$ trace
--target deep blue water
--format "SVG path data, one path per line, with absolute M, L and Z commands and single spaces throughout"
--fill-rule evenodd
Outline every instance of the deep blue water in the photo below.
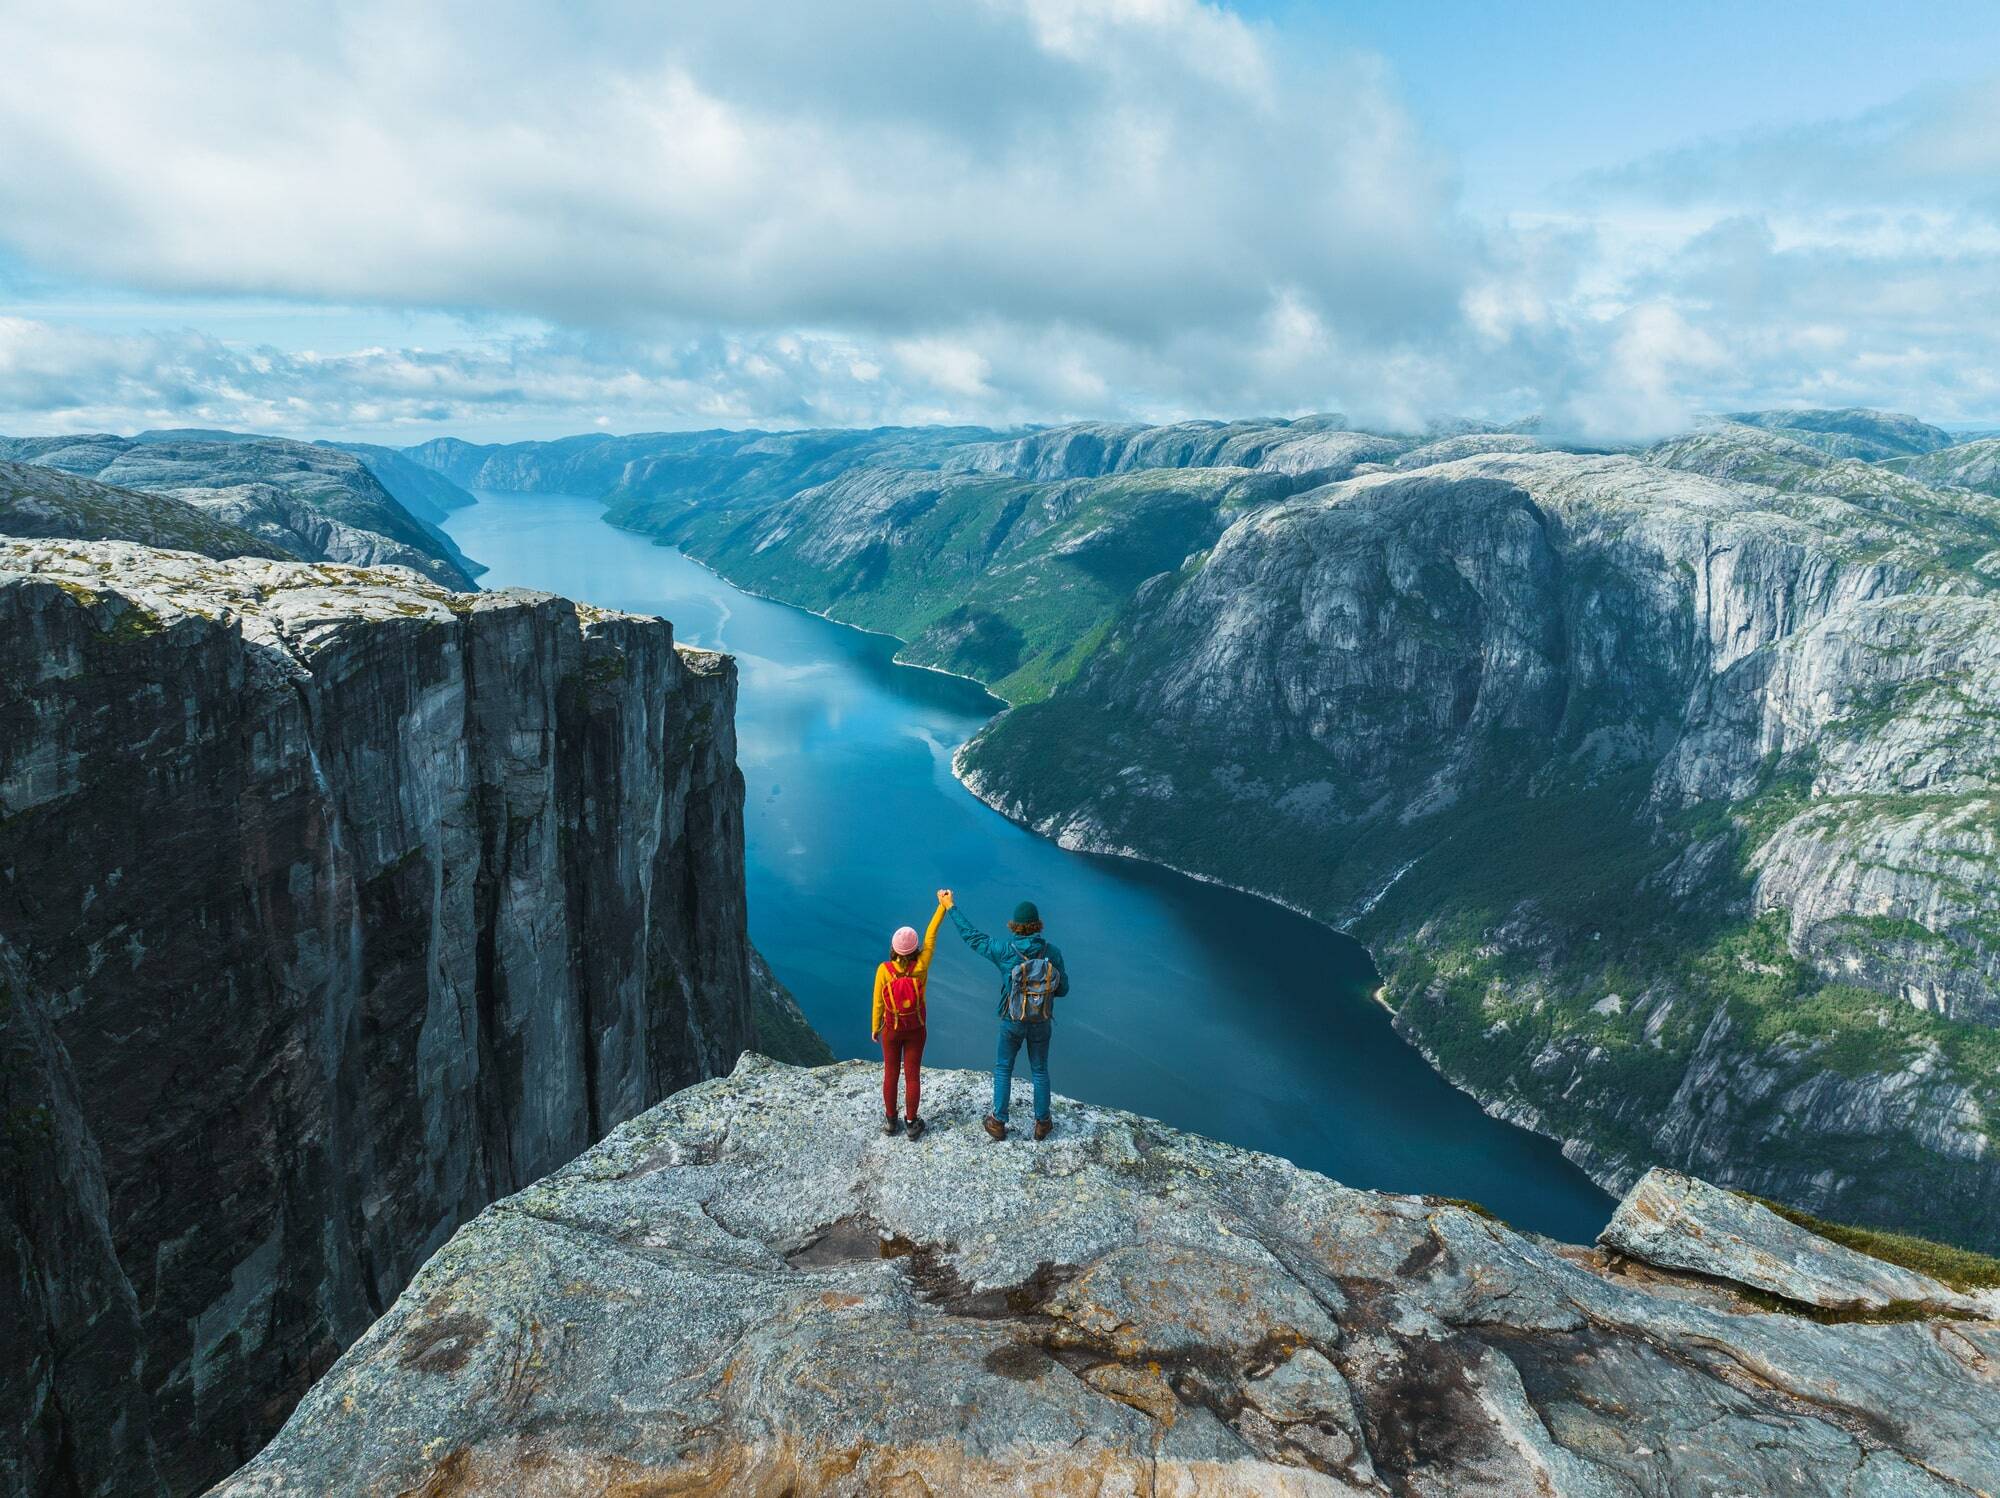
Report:
M 894 643 L 739 591 L 674 551 L 604 524 L 596 501 L 555 495 L 491 495 L 451 516 L 447 529 L 466 554 L 490 566 L 486 587 L 529 586 L 671 619 L 682 642 L 734 653 L 742 671 L 738 727 L 745 780 L 750 921 L 754 940 L 838 1055 L 878 1055 L 868 1037 L 871 975 L 896 925 L 924 926 L 938 886 L 951 885 L 970 919 L 994 931 L 1021 897 L 1035 898 L 1072 971 L 1072 995 L 1059 1006 L 1051 1069 L 1056 1091 L 1137 1111 L 1204 1134 L 1281 1155 L 1354 1186 L 1474 1198 L 1517 1225 L 1583 1242 L 1601 1229 L 1612 1204 L 1552 1143 L 1484 1114 L 1393 1033 L 1386 1012 L 1369 997 L 1376 975 L 1359 944 L 1277 906 L 1143 864 L 1065 852 L 1013 825 L 968 794 L 950 775 L 950 755 L 999 705 L 973 682 L 893 663 Z M 930 986 L 927 1064 L 990 1067 L 998 974 L 957 941 L 947 920 Z

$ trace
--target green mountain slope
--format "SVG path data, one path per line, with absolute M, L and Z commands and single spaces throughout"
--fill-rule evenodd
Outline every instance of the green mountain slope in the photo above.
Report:
M 1594 1175 L 1617 1186 L 1654 1161 L 1679 1163 L 1867 1222 L 1923 1226 L 1975 1244 L 2000 1241 L 2000 926 L 2000 609 L 1994 512 L 1846 477 L 1835 500 L 1816 451 L 1786 489 L 1714 481 L 1628 458 L 1491 457 L 1334 486 L 1244 518 L 1200 561 L 1150 584 L 1067 689 L 1001 718 L 961 755 L 967 782 L 1001 808 L 1070 846 L 1145 854 L 1287 899 L 1358 932 L 1378 956 L 1400 1027 L 1451 1077 L 1509 1115 L 1564 1138 Z

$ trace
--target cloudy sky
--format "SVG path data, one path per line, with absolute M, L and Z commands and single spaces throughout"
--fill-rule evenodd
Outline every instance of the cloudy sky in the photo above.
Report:
M 2000 426 L 2000 4 L 1839 0 L 1615 6 L 1558 1 L 1203 4 L 1196 0 L 681 0 L 669 5 L 0 3 L 0 433 L 198 425 L 413 442 L 445 432 L 495 439 L 594 430 L 1254 414 L 1338 408 L 1372 425 L 1535 412 L 1582 436 L 1645 437 L 1705 410 L 1769 404 L 1884 404 L 1962 427 Z

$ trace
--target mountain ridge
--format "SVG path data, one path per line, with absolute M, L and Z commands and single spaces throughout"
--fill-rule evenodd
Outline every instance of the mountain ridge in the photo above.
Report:
M 130 490 L 159 494 L 183 501 L 302 560 L 408 567 L 435 582 L 461 591 L 472 589 L 475 569 L 442 532 L 411 514 L 357 455 L 332 446 L 232 433 L 158 431 L 127 438 L 104 434 L 30 438 L 0 438 L 0 460 L 30 463 Z
M 39 539 L 124 540 L 172 550 L 193 551 L 217 560 L 233 556 L 250 556 L 273 560 L 296 560 L 285 548 L 221 519 L 202 508 L 172 496 L 114 487 L 41 465 L 0 461 L 0 534 Z

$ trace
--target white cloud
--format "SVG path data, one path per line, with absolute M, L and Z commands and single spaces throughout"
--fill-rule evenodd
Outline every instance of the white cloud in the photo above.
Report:
M 664 342 L 593 339 L 561 334 L 502 340 L 437 352 L 377 347 L 335 355 L 236 348 L 192 331 L 115 336 L 12 317 L 0 317 L 0 409 L 19 413 L 12 430 L 48 431 L 200 425 L 311 435 L 342 431 L 385 436 L 440 427 L 477 432 L 543 423 L 549 434 L 583 423 L 624 428 L 658 425 L 670 415 L 676 425 L 841 424 L 871 419 L 881 399 L 870 382 L 840 373 L 854 364 L 851 351 L 838 344 L 774 339 L 759 345 L 731 339 Z
M 1593 362 L 1574 369 L 1570 386 L 1546 414 L 1549 428 L 1597 441 L 1657 438 L 1688 428 L 1697 413 L 1687 391 L 1707 387 L 1728 361 L 1723 345 L 1668 303 L 1640 303 L 1606 322 L 1601 338 L 1588 341 L 1598 352 Z
M 1819 399 L 1902 405 L 1941 420 L 2000 416 L 2000 84 L 1925 93 L 1856 118 L 1702 144 L 1576 184 L 1568 198 L 1478 226 L 1460 212 L 1451 164 L 1429 145 L 1383 68 L 1199 0 L 768 1 L 750 17 L 732 0 L 685 0 L 671 7 L 349 3 L 139 7 L 84 0 L 62 7 L 0 9 L 10 86 L 0 94 L 0 245 L 72 287 L 107 286 L 171 310 L 226 298 L 411 310 L 457 330 L 445 349 L 318 332 L 280 348 L 182 330 L 87 332 L 77 319 L 21 309 L 0 327 L 0 428 L 207 423 L 312 432 L 555 431 L 577 427 L 1145 417 L 1333 408 L 1398 426 L 1449 411 L 1507 417 L 1535 408 L 1594 436 L 1644 435 L 1698 407 Z
M 946 394 L 982 400 L 992 393 L 986 381 L 991 368 L 988 360 L 971 347 L 939 338 L 902 339 L 892 345 L 891 352 L 902 368 L 919 382 Z
M 1573 184 L 1565 209 L 1520 217 L 1492 241 L 1507 267 L 1468 296 L 1467 317 L 1500 358 L 1511 358 L 1555 422 L 1601 437 L 1646 435 L 1695 411 L 1772 404 L 1881 405 L 1913 411 L 1935 420 L 1985 423 L 2000 415 L 2000 82 L 1929 90 L 1869 113 L 1694 145 Z
M 1628 197 L 1651 203 L 1750 206 L 1772 212 L 1858 208 L 1873 212 L 1904 206 L 1984 200 L 1989 215 L 2000 206 L 2000 73 L 1975 83 L 1922 89 L 1892 104 L 1857 114 L 1693 144 L 1587 178 L 1579 187 L 1588 201 L 1600 204 Z
M 1180 327 L 1253 317 L 1282 284 L 1338 320 L 1371 316 L 1384 297 L 1420 323 L 1449 307 L 1459 264 L 1448 243 L 1445 183 L 1375 79 L 1332 61 L 1294 68 L 1235 16 L 1184 0 L 995 0 L 918 19 L 907 6 L 827 7 L 818 0 L 773 0 L 748 21 L 738 5 L 523 7 L 407 16 L 409 6 L 146 8 L 86 3 L 9 17 L 10 84 L 0 99 L 0 220 L 29 255 L 126 286 L 501 310 L 605 328 L 649 317 L 749 326 L 922 330 L 983 316 L 1099 327 L 1140 342 Z M 800 35 L 826 34 L 834 10 L 843 28 L 829 56 L 798 54 Z M 911 68 L 966 82 L 970 108 L 955 89 L 905 87 Z M 831 98 L 825 73 L 846 64 L 863 74 Z M 865 44 L 879 39 L 901 55 L 869 61 Z

